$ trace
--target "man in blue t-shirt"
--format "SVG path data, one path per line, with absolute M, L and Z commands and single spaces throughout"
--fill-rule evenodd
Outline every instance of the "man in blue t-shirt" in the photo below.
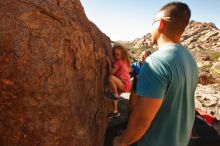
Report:
M 141 54 L 140 59 L 141 60 L 133 63 L 132 63 L 131 67 L 132 71 L 131 70 L 131 75 L 133 78 L 132 87 L 131 92 L 129 98 L 129 111 L 130 113 L 133 109 L 137 101 L 138 96 L 137 96 L 136 92 L 137 82 L 139 72 L 141 68 L 144 63 L 145 60 L 149 55 L 150 57 L 151 51 L 147 50 L 148 51 L 143 51 Z
M 154 44 L 158 45 L 159 50 L 155 52 L 149 57 L 146 60 L 139 74 L 137 88 L 137 93 L 139 97 L 136 105 L 129 118 L 127 128 L 121 137 L 116 137 L 113 142 L 115 146 L 126 146 L 136 142 L 138 146 L 187 146 L 190 137 L 190 133 L 193 125 L 195 113 L 194 93 L 197 85 L 198 77 L 198 70 L 197 65 L 190 52 L 184 47 L 180 43 L 181 36 L 185 28 L 188 24 L 191 14 L 189 7 L 185 4 L 181 2 L 171 2 L 162 7 L 153 21 L 152 40 Z

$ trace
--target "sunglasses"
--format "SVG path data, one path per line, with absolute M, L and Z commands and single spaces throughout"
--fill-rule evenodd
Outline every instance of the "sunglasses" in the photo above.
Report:
M 174 19 L 171 19 L 173 18 L 166 16 L 165 16 L 158 18 L 154 18 L 152 22 L 152 25 L 156 22 L 161 20 L 162 19 L 166 21 L 174 21 Z

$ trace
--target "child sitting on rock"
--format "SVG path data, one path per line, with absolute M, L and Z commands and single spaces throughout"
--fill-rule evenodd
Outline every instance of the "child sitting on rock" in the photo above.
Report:
M 129 75 L 130 67 L 130 57 L 128 51 L 123 46 L 119 45 L 115 45 L 114 47 L 113 45 L 113 52 L 114 62 L 113 67 L 112 74 L 110 77 L 110 81 L 112 92 L 114 97 L 113 104 L 113 112 L 108 116 L 111 117 L 116 118 L 120 116 L 120 114 L 118 111 L 117 104 L 119 95 L 124 92 L 128 92 L 129 91 L 131 87 L 130 74 Z

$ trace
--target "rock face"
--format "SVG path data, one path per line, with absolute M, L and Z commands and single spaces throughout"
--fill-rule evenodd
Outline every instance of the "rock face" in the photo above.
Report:
M 16 145 L 23 146 L 37 145 L 42 146 L 102 146 L 104 141 L 104 135 L 107 124 L 105 103 L 104 96 L 104 85 L 107 80 L 108 74 L 108 58 L 111 54 L 111 48 L 110 39 L 104 34 L 91 22 L 87 18 L 81 5 L 79 0 L 49 0 L 45 1 L 33 0 L 0 0 L 0 146 L 12 146 Z
M 139 39 L 140 38 L 138 38 L 133 41 L 134 45 L 135 43 L 134 48 L 136 48 L 148 47 L 152 46 L 151 35 L 149 32 L 148 34 L 147 34 L 143 37 Z
M 203 23 L 199 22 L 191 21 L 185 30 L 185 31 L 182 37 L 182 40 L 181 40 L 185 46 L 186 46 L 190 49 L 200 48 L 205 49 L 216 51 L 220 51 L 220 43 L 219 45 L 220 39 L 220 30 L 212 23 Z

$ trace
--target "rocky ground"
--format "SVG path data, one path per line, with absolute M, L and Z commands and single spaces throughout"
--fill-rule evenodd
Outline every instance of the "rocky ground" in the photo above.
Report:
M 188 48 L 196 59 L 199 69 L 199 83 L 195 95 L 195 99 L 196 107 L 201 109 L 213 115 L 220 120 L 220 30 L 212 23 L 206 23 L 191 21 L 185 30 L 181 40 L 182 44 Z M 147 34 L 141 38 L 138 38 L 133 41 L 129 43 L 124 43 L 129 48 L 132 59 L 136 60 L 143 50 L 149 50 L 154 51 L 158 48 L 152 44 L 151 39 L 151 34 Z M 128 98 L 128 95 L 123 95 Z
M 202 109 L 204 111 L 213 115 L 218 119 L 220 119 L 220 84 L 218 83 L 216 84 L 204 85 L 198 84 L 197 89 L 195 94 L 195 98 L 196 108 Z
M 195 100 L 196 108 L 198 108 L 212 115 L 218 119 L 220 120 L 220 83 L 216 83 L 218 84 L 212 84 L 206 85 L 198 84 L 195 94 Z M 129 97 L 130 93 L 123 93 L 121 96 L 127 99 L 129 99 Z

